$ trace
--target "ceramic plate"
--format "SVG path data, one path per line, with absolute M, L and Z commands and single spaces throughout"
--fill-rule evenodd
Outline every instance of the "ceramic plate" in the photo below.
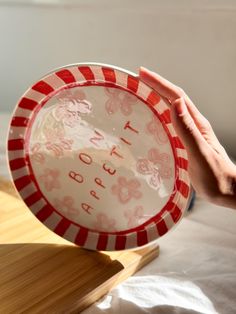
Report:
M 16 189 L 33 214 L 45 225 L 60 236 L 83 247 L 94 250 L 119 250 L 133 248 L 147 244 L 168 232 L 181 218 L 188 202 L 189 188 L 189 180 L 187 172 L 187 154 L 171 123 L 170 112 L 167 106 L 155 91 L 145 84 L 134 74 L 116 67 L 95 63 L 93 64 L 77 64 L 58 69 L 45 76 L 28 90 L 19 101 L 14 112 L 10 126 L 8 144 L 9 164 Z

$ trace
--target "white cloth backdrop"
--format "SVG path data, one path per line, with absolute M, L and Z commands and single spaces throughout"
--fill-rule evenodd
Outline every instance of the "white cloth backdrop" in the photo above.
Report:
M 158 241 L 161 249 L 159 257 L 133 276 L 115 288 L 107 295 L 82 313 L 86 314 L 115 314 L 122 313 L 137 314 L 141 313 L 180 314 L 213 314 L 217 313 L 236 314 L 236 211 L 216 206 L 197 199 L 193 210 L 182 221 L 177 228 Z M 0 174 L 9 177 L 6 163 L 5 146 L 9 114 L 0 114 Z

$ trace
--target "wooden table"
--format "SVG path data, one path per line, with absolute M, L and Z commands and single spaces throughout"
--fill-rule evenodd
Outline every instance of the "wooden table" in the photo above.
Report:
M 37 220 L 17 195 L 11 183 L 0 179 L 0 313 L 7 314 L 14 313 L 78 313 L 96 301 L 113 287 L 134 273 L 157 256 L 160 252 L 157 244 L 138 250 L 114 252 L 95 252 L 80 248 L 56 235 Z

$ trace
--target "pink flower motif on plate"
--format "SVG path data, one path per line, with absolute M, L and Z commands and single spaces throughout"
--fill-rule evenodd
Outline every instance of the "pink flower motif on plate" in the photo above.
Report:
M 54 169 L 46 168 L 45 170 L 44 168 L 44 173 L 39 177 L 40 181 L 44 184 L 44 186 L 47 191 L 51 191 L 54 189 L 59 189 L 61 186 L 59 180 L 60 172 L 58 169 Z
M 87 114 L 91 112 L 92 108 L 92 104 L 88 101 L 86 100 L 86 96 L 84 92 L 81 90 L 77 90 L 73 93 L 72 94 L 71 90 L 66 90 L 59 95 L 58 100 L 58 104 L 54 111 L 54 116 L 57 121 L 62 121 L 64 125 L 71 127 L 71 128 L 75 126 L 81 119 L 81 114 Z
M 151 121 L 147 123 L 146 128 L 147 128 L 147 132 L 153 135 L 154 137 L 154 138 L 158 144 L 163 144 L 167 143 L 168 139 L 168 137 L 160 121 L 157 117 L 153 116 L 153 117 Z
M 151 186 L 157 190 L 160 187 L 161 183 L 161 179 L 158 168 L 151 162 L 147 158 L 143 158 L 138 160 L 136 166 L 138 172 L 144 175 L 147 175 L 149 179 L 148 181 Z
M 58 157 L 63 156 L 64 152 L 64 150 L 71 150 L 72 148 L 73 140 L 64 137 L 64 132 L 61 130 L 57 128 L 53 129 L 46 128 L 44 131 L 44 135 L 45 135 L 47 141 L 45 145 L 46 147 L 46 149 L 53 151 L 55 157 Z
M 169 179 L 172 177 L 173 173 L 173 171 L 170 165 L 170 155 L 164 152 L 162 153 L 160 153 L 158 149 L 154 148 L 153 148 L 148 151 L 148 158 L 153 164 L 158 166 L 159 171 L 160 175 L 163 179 Z
M 133 95 L 127 92 L 125 92 L 116 88 L 109 88 L 105 87 L 104 90 L 108 97 L 108 99 L 105 104 L 105 108 L 108 114 L 113 114 L 117 112 L 119 108 L 123 115 L 127 116 L 131 114 L 132 112 L 132 106 L 137 102 L 137 98 Z
M 139 225 L 140 225 L 145 222 L 144 215 L 144 210 L 142 206 L 135 206 L 135 208 L 131 210 L 129 209 L 124 211 L 124 216 L 125 216 L 127 220 L 127 224 L 128 228 L 133 228 Z
M 116 230 L 116 220 L 113 218 L 108 217 L 105 213 L 98 213 L 96 216 L 96 221 L 93 226 L 96 231 L 111 232 L 117 231 Z
M 79 214 L 79 210 L 74 207 L 74 201 L 73 197 L 69 196 L 66 196 L 61 199 L 55 198 L 54 200 L 54 204 L 53 204 L 56 209 L 57 210 L 62 214 L 69 219 L 73 220 L 77 220 L 76 219 Z
M 156 189 L 160 188 L 161 182 L 161 178 L 164 179 L 169 179 L 172 177 L 173 173 L 172 167 L 170 165 L 170 155 L 164 152 L 160 153 L 158 149 L 154 148 L 151 148 L 148 152 L 148 156 L 149 157 L 140 159 L 137 161 L 136 168 L 138 172 L 149 177 L 149 184 Z
M 40 164 L 43 164 L 45 160 L 45 156 L 40 152 L 41 144 L 39 143 L 35 143 L 31 148 L 31 159 L 32 159 L 36 162 Z
M 141 185 L 139 181 L 137 179 L 133 179 L 127 180 L 124 176 L 123 178 L 122 176 L 118 178 L 117 183 L 111 187 L 111 190 L 113 194 L 118 196 L 118 200 L 123 204 L 128 203 L 132 198 L 139 199 L 143 196 L 142 195 L 141 191 L 137 190 L 139 189 Z

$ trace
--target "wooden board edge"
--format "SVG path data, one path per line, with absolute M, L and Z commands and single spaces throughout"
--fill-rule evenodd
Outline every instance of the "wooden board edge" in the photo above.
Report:
M 69 310 L 68 307 L 66 313 L 71 314 L 79 313 L 91 305 L 102 297 L 106 294 L 113 288 L 135 273 L 154 259 L 159 256 L 159 245 L 156 244 L 150 248 L 144 248 L 133 252 L 139 254 L 138 252 L 140 251 L 140 258 L 134 259 L 132 263 L 131 263 L 126 267 L 104 282 L 92 291 L 88 291 L 85 297 L 81 298 L 78 303 L 73 304 Z M 127 253 L 129 252 L 131 251 L 127 251 Z

